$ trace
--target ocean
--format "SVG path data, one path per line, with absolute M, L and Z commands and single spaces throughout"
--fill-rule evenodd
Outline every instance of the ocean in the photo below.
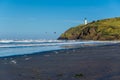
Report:
M 54 50 L 67 49 L 75 48 L 86 47 L 93 46 L 106 45 L 110 44 L 119 43 L 119 41 L 89 41 L 73 40 L 40 40 L 42 39 L 36 40 L 32 40 L 33 39 L 29 40 L 0 40 L 0 57 L 12 56 L 17 55 L 32 54 L 36 54 L 34 53 L 41 52 Z

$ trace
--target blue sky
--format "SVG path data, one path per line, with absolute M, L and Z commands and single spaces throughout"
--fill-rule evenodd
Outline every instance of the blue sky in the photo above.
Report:
M 105 18 L 118 17 L 120 16 L 120 9 L 119 11 L 120 5 L 120 0 L 0 0 L 0 38 L 11 39 L 23 38 L 45 39 L 47 38 L 52 39 L 56 39 L 63 32 L 71 27 L 76 26 L 83 23 L 84 18 L 86 17 L 88 20 L 90 22 L 94 20 L 103 19 Z M 53 32 L 57 32 L 57 34 L 53 34 Z

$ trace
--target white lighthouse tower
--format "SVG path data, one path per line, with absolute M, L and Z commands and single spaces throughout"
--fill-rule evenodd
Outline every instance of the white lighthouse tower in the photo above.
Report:
M 87 25 L 88 21 L 87 23 L 87 18 L 84 19 L 84 24 Z

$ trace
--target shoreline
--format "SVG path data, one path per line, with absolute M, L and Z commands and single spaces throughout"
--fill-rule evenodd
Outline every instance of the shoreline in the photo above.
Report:
M 99 45 L 92 46 L 88 46 L 88 45 L 83 47 L 73 48 L 64 49 L 52 50 L 47 51 L 35 52 L 27 54 L 14 55 L 8 56 L 4 56 L 0 57 L 0 59 L 5 58 L 10 58 L 15 57 L 13 58 L 17 57 L 26 56 L 38 55 L 42 55 L 47 53 L 48 54 L 52 52 L 60 51 L 73 50 L 81 49 L 88 48 L 93 48 L 97 47 L 110 46 L 119 45 L 120 43 L 110 43 L 112 44 Z
M 62 50 L 58 50 L 42 52 L 34 54 L 29 54 L 25 55 L 5 57 L 0 58 L 0 80 L 80 80 L 116 80 L 114 79 L 119 80 L 120 78 L 120 69 L 119 71 L 120 63 L 120 58 L 119 60 L 120 54 L 120 48 L 119 50 L 120 45 L 119 43 L 117 44 L 113 44 L 101 46 L 86 47 L 82 48 Z

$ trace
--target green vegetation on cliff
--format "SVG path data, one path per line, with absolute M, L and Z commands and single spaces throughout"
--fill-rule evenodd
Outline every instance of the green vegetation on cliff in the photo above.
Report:
M 75 40 L 79 39 L 84 40 L 120 40 L 120 17 L 115 17 L 117 18 L 112 18 L 101 20 L 94 21 L 90 23 L 89 23 L 86 25 L 80 25 L 76 27 L 73 27 L 68 30 L 61 35 L 58 39 L 64 39 Z

